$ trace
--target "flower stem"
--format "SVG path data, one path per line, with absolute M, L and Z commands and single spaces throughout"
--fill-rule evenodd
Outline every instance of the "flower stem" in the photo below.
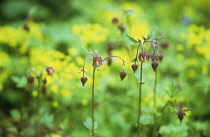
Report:
M 137 137 L 140 137 L 140 124 L 141 110 L 141 103 L 142 89 L 142 70 L 143 62 L 141 62 L 140 67 L 140 79 L 139 88 L 139 92 L 138 107 L 138 118 L 137 125 L 138 123 L 137 133 Z
M 153 92 L 153 97 L 154 107 L 156 110 L 156 93 L 157 79 L 157 69 L 155 72 L 155 80 Z M 153 137 L 156 137 L 157 135 L 157 119 L 156 112 L 154 112 L 154 117 L 153 115 L 154 120 L 154 124 Z
M 94 66 L 93 68 L 93 75 L 92 88 L 92 137 L 94 137 L 94 86 L 95 82 L 94 84 L 95 80 L 95 72 L 96 68 Z

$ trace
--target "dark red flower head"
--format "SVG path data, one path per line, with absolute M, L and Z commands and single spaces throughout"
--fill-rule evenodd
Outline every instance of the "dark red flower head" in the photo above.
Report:
M 149 58 L 149 54 L 146 52 L 140 52 L 138 56 L 139 60 L 139 61 L 143 62 L 148 60 Z
M 181 123 L 184 117 L 185 115 L 186 117 L 185 111 L 189 111 L 191 109 L 182 109 L 182 104 L 179 104 L 177 108 L 178 108 L 178 112 L 176 113 L 178 117 L 178 118 L 180 121 Z
M 46 70 L 48 74 L 48 75 L 52 75 L 55 71 L 52 67 L 47 67 Z
M 124 72 L 120 72 L 119 74 L 122 81 L 125 77 L 126 77 L 127 73 L 123 71 Z
M 81 77 L 80 79 L 83 86 L 84 86 L 88 79 L 86 78 L 88 77 Z
M 138 68 L 138 65 L 137 64 L 133 64 L 132 67 L 132 68 L 134 72 L 135 74 L 135 72 Z
M 99 56 L 97 56 L 93 58 L 93 64 L 91 64 L 95 67 L 99 67 L 98 66 L 102 65 L 102 58 Z
M 29 85 L 34 85 L 34 77 L 30 76 L 27 78 L 27 80 Z
M 118 24 L 119 21 L 118 18 L 114 17 L 112 20 L 112 24 Z
M 159 55 L 158 58 L 160 61 L 161 62 L 164 56 L 163 55 Z
M 152 67 L 155 72 L 158 66 L 158 63 L 155 61 L 154 60 L 151 64 Z

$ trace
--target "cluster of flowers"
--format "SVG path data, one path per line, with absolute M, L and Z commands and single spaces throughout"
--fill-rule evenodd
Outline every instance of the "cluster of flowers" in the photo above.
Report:
M 42 77 L 44 72 L 42 70 L 40 74 L 41 75 L 37 75 L 35 72 L 35 76 L 31 76 L 33 75 L 31 73 L 34 72 L 35 69 L 34 68 L 30 68 L 30 72 L 30 76 L 28 76 L 27 81 L 28 81 L 28 85 L 34 85 L 35 79 L 37 79 L 39 84 L 40 84 L 41 81 L 42 83 L 43 84 L 41 90 L 42 88 L 42 93 L 45 94 L 46 94 L 46 88 L 47 80 L 45 76 L 44 78 Z M 47 67 L 43 70 L 46 71 L 48 75 L 51 75 L 56 71 L 52 68 L 54 67 Z
M 85 71 L 85 67 L 86 61 L 90 58 L 92 58 L 93 63 L 92 64 L 93 67 L 96 68 L 98 68 L 101 64 L 102 66 L 103 61 L 104 61 L 109 58 L 114 57 L 116 57 L 122 60 L 123 62 L 123 66 L 125 65 L 125 62 L 121 57 L 117 56 L 109 56 L 103 59 L 102 58 L 101 56 L 98 56 L 98 52 L 96 51 L 95 50 L 94 54 L 88 55 L 90 56 L 87 56 L 85 60 L 81 71 L 83 74 L 83 75 L 80 79 L 83 86 L 84 86 L 88 79 L 88 78 L 84 76 Z M 127 74 L 124 70 L 124 68 L 123 68 L 123 72 L 122 70 L 119 74 L 122 81 L 126 76 Z

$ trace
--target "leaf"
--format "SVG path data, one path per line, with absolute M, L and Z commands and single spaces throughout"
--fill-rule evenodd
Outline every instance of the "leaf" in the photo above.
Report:
M 86 125 L 84 126 L 91 130 L 92 128 L 92 119 L 89 117 L 87 117 L 85 122 L 82 124 Z
M 134 38 L 129 36 L 129 35 L 126 34 L 126 35 L 129 39 L 130 41 L 134 43 L 138 43 L 138 41 L 134 39 Z
M 81 47 L 86 53 L 90 54 L 90 52 L 82 46 Z
M 154 35 L 153 30 L 154 32 L 154 25 L 148 34 L 147 33 L 147 38 L 145 39 L 150 40 Z
M 83 123 L 85 126 L 86 127 L 90 130 L 92 129 L 92 118 L 88 117 L 87 117 L 85 122 Z M 96 130 L 98 126 L 97 122 L 94 122 L 94 130 L 95 130 Z M 96 132 L 96 131 L 93 131 L 95 132 Z
M 19 121 L 20 119 L 20 112 L 18 110 L 14 109 L 10 111 L 12 118 L 14 118 L 15 121 Z
M 59 124 L 59 126 L 62 130 L 66 130 L 68 128 L 69 124 L 68 120 L 66 118 L 64 121 Z
M 135 14 L 135 13 L 134 9 L 131 9 L 124 11 L 128 14 L 126 15 L 131 15 Z
M 140 118 L 140 123 L 144 125 L 148 125 L 152 123 L 153 117 L 149 115 L 143 114 L 142 114 Z
M 22 88 L 26 86 L 27 85 L 27 81 L 26 77 L 22 76 L 23 77 L 13 76 L 11 78 L 13 81 L 14 82 L 16 83 L 16 87 L 18 88 Z

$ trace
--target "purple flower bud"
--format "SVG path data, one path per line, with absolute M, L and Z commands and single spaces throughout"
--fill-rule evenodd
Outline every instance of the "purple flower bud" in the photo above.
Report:
M 158 58 L 160 61 L 161 62 L 164 56 L 163 55 L 159 55 Z
M 25 30 L 27 32 L 31 31 L 30 30 L 30 29 L 27 23 L 24 23 L 23 26 L 23 30 Z
M 166 41 L 161 43 L 161 47 L 164 49 L 167 49 L 169 47 L 169 43 Z
M 48 75 L 52 75 L 55 71 L 54 70 L 52 67 L 47 67 L 46 70 L 48 74 Z
M 119 21 L 118 18 L 114 17 L 112 20 L 112 24 L 118 24 Z
M 141 60 L 143 62 L 148 60 L 149 58 L 149 54 L 146 52 L 140 52 L 138 56 L 140 62 Z
M 181 123 L 184 117 L 185 115 L 186 117 L 185 111 L 189 111 L 191 109 L 182 109 L 182 104 L 180 103 L 177 108 L 178 108 L 178 112 L 176 113 L 178 117 L 178 118 L 180 121 Z
M 93 64 L 91 64 L 95 67 L 99 67 L 98 66 L 102 65 L 102 58 L 99 56 L 97 56 L 93 58 Z
M 27 80 L 29 85 L 34 85 L 34 77 L 30 76 L 27 78 Z
M 132 67 L 132 68 L 134 72 L 135 74 L 135 72 L 138 68 L 138 65 L 137 64 L 133 64 Z
M 47 81 L 46 77 L 43 81 L 42 79 L 42 82 L 45 86 L 47 82 Z
M 125 77 L 126 77 L 127 73 L 123 71 L 124 72 L 120 72 L 119 74 L 122 81 Z
M 155 61 L 154 60 L 151 64 L 152 67 L 155 72 L 158 66 L 158 63 Z
M 118 28 L 121 32 L 122 34 L 125 30 L 125 28 L 121 23 L 118 27 Z
M 83 88 L 88 79 L 86 78 L 88 77 L 81 77 L 80 79 L 83 86 Z
M 185 111 L 183 109 L 179 109 L 177 113 L 176 113 L 181 123 L 183 121 L 181 120 L 185 117 L 183 116 L 186 116 Z

